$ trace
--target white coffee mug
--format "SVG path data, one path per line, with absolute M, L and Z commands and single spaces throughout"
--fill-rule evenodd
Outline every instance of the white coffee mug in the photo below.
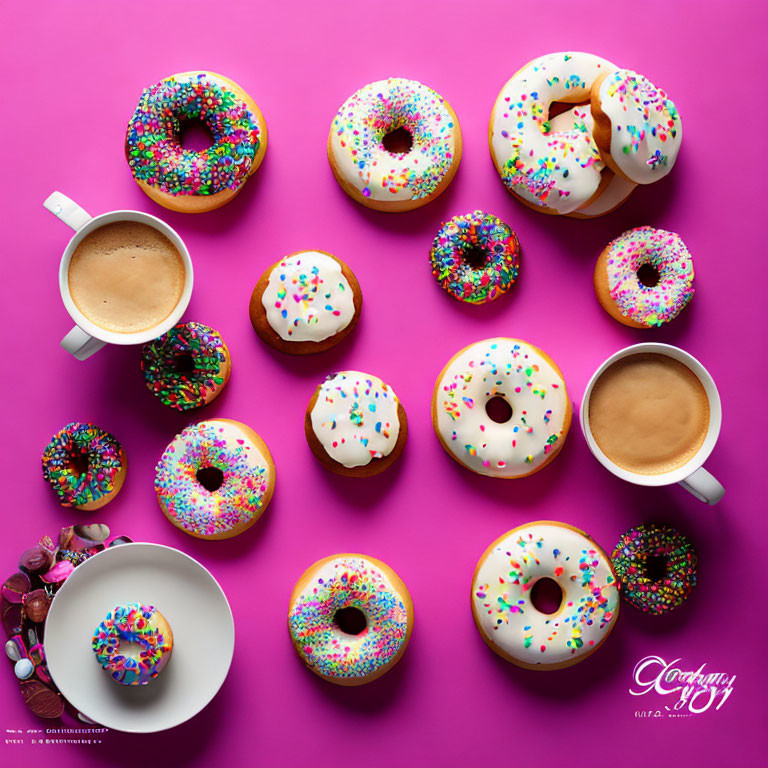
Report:
M 59 271 L 59 284 L 62 301 L 76 325 L 61 341 L 61 346 L 79 360 L 85 360 L 107 344 L 128 345 L 141 344 L 154 339 L 165 333 L 178 322 L 189 304 L 193 285 L 193 268 L 187 247 L 178 234 L 168 225 L 156 217 L 146 213 L 129 210 L 117 210 L 93 217 L 68 197 L 57 191 L 52 193 L 44 202 L 43 206 L 75 231 L 62 256 Z M 69 264 L 75 249 L 85 237 L 96 229 L 107 224 L 124 221 L 138 222 L 152 227 L 160 232 L 171 241 L 181 256 L 185 269 L 185 282 L 181 298 L 169 316 L 152 328 L 132 333 L 118 333 L 97 326 L 81 313 L 73 301 L 69 291 L 68 276 Z
M 600 463 L 615 475 L 629 482 L 646 486 L 661 486 L 678 483 L 700 500 L 715 505 L 724 495 L 725 489 L 703 466 L 713 449 L 718 437 L 722 420 L 722 411 L 720 397 L 713 379 L 704 366 L 690 354 L 675 346 L 659 343 L 641 343 L 620 350 L 603 362 L 592 376 L 587 386 L 581 403 L 580 418 L 581 427 L 590 450 Z M 589 404 L 592 391 L 596 382 L 608 367 L 622 358 L 641 353 L 646 354 L 651 353 L 669 356 L 687 366 L 701 382 L 709 402 L 709 422 L 707 433 L 701 446 L 694 456 L 682 466 L 665 473 L 648 475 L 636 473 L 622 468 L 608 458 L 596 443 L 589 424 Z

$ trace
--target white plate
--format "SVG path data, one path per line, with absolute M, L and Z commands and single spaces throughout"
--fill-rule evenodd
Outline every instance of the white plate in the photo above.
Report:
M 130 543 L 103 550 L 77 567 L 55 596 L 45 624 L 44 648 L 50 674 L 63 695 L 84 715 L 105 727 L 126 732 L 145 733 L 169 729 L 184 722 L 202 710 L 215 696 L 227 676 L 234 650 L 234 621 L 226 596 L 212 575 L 199 563 L 179 550 L 157 544 Z M 143 686 L 126 686 L 115 683 L 97 662 L 90 644 L 94 631 L 110 610 L 119 604 L 132 602 L 154 605 L 167 619 L 173 632 L 174 645 L 171 659 L 156 679 Z

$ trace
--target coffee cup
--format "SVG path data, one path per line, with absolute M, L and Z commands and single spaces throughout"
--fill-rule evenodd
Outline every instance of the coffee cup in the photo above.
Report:
M 678 483 L 700 500 L 715 505 L 724 495 L 724 488 L 703 466 L 713 449 L 719 434 L 722 418 L 721 401 L 714 381 L 704 366 L 690 354 L 674 346 L 660 343 L 641 343 L 618 351 L 603 362 L 591 377 L 583 396 L 580 413 L 581 428 L 590 450 L 602 465 L 615 475 L 631 483 L 647 486 L 661 486 Z M 657 433 L 665 436 L 655 448 L 652 441 Z M 647 384 L 648 398 L 642 397 Z
M 189 303 L 193 285 L 193 268 L 187 247 L 177 233 L 160 219 L 147 213 L 129 210 L 117 210 L 93 217 L 68 197 L 59 192 L 54 192 L 44 201 L 44 207 L 76 231 L 62 254 L 59 270 L 59 286 L 63 303 L 75 323 L 75 327 L 62 339 L 61 346 L 79 360 L 85 360 L 107 344 L 128 345 L 141 344 L 154 339 L 165 333 L 179 321 Z M 174 270 L 174 291 L 165 297 L 167 306 L 158 301 L 157 317 L 145 323 L 148 327 L 134 328 L 128 323 L 122 328 L 98 321 L 84 312 L 73 297 L 70 282 L 70 266 L 78 247 L 98 230 L 102 231 L 96 237 L 104 237 L 107 232 L 114 238 L 114 230 L 103 229 L 112 225 L 137 228 L 150 227 L 154 232 L 144 231 L 158 241 L 158 254 L 163 248 L 174 261 L 166 271 Z M 162 290 L 165 283 L 153 279 L 150 262 L 142 256 L 136 262 L 138 273 L 130 275 L 132 287 L 144 283 L 146 292 Z M 88 260 L 83 260 L 78 269 L 78 278 L 92 292 L 99 281 L 87 281 Z M 131 304 L 124 301 L 120 306 L 120 312 L 131 314 Z M 122 266 L 130 270 L 132 261 Z M 178 267 L 173 255 L 178 252 Z M 100 297 L 90 297 L 99 304 Z M 110 297 L 105 296 L 104 305 Z

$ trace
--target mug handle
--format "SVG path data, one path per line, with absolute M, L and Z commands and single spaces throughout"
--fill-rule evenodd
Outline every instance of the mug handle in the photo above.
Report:
M 79 327 L 75 326 L 62 340 L 60 344 L 63 348 L 77 359 L 81 361 L 86 359 L 105 346 L 106 342 L 91 336 Z
M 43 204 L 46 209 L 55 215 L 66 224 L 76 231 L 86 224 L 92 217 L 86 211 L 65 195 L 55 190 L 44 202 Z
M 704 468 L 700 467 L 688 477 L 680 482 L 679 484 L 701 501 L 711 505 L 718 503 L 722 498 L 725 492 L 724 488 L 716 478 Z

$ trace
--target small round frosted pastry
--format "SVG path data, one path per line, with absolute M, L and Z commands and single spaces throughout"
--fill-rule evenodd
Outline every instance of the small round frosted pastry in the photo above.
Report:
M 432 419 L 435 432 L 446 452 L 460 464 L 476 473 L 501 478 L 520 478 L 536 472 L 551 462 L 561 449 L 570 426 L 572 410 L 562 375 L 554 361 L 543 351 L 521 340 L 497 337 L 469 345 L 452 357 L 437 378 L 432 397 Z
M 90 423 L 73 422 L 66 425 L 53 436 L 42 454 L 42 476 L 50 485 L 62 506 L 88 511 L 99 509 L 113 499 L 122 488 L 127 470 L 127 459 L 124 449 L 113 435 Z
M 508 190 L 530 207 L 550 214 L 569 214 L 591 203 L 602 191 L 608 180 L 601 173 L 605 166 L 593 138 L 588 108 L 583 109 L 570 121 L 549 119 L 553 102 L 583 104 L 589 101 L 592 86 L 599 75 L 616 68 L 609 61 L 591 54 L 575 52 L 563 52 L 542 56 L 528 63 L 512 77 L 502 89 L 492 111 L 489 127 L 489 146 L 494 165 Z
M 583 660 L 600 647 L 614 627 L 619 611 L 619 590 L 610 560 L 600 547 L 584 532 L 567 524 L 553 521 L 538 521 L 514 528 L 492 543 L 479 560 L 472 581 L 471 602 L 474 619 L 483 640 L 499 656 L 521 667 L 540 670 L 552 670 L 567 667 Z M 552 613 L 545 613 L 536 607 L 537 582 L 543 579 L 554 581 L 561 591 L 560 606 Z
M 458 300 L 476 304 L 485 303 L 497 298 L 509 290 L 518 278 L 520 249 L 517 237 L 507 224 L 495 216 L 478 210 L 471 213 L 454 217 L 442 225 L 433 242 L 430 257 L 433 275 L 444 290 Z
M 636 184 L 649 184 L 667 175 L 675 163 L 682 139 L 682 124 L 677 109 L 664 91 L 651 83 L 645 77 L 630 70 L 620 69 L 603 74 L 595 80 L 592 88 L 591 109 L 594 121 L 594 138 L 606 162 L 615 173 Z
M 291 354 L 309 354 L 326 350 L 342 341 L 354 328 L 358 320 L 362 304 L 362 294 L 356 277 L 345 263 L 333 255 L 322 251 L 313 250 L 297 252 L 285 257 L 267 269 L 256 284 L 250 301 L 249 314 L 254 329 L 262 340 L 276 349 Z
M 379 560 L 359 554 L 338 554 L 318 561 L 305 571 L 295 586 L 290 599 L 288 627 L 295 648 L 302 661 L 316 674 L 328 681 L 347 686 L 361 685 L 381 676 L 399 661 L 407 646 L 413 626 L 413 604 L 406 586 L 393 570 Z
M 399 78 L 390 78 L 369 84 L 357 91 L 342 105 L 332 123 L 327 146 L 328 159 L 335 177 L 346 193 L 365 206 L 384 211 L 406 211 L 425 205 L 444 191 L 456 173 L 462 152 L 462 138 L 458 120 L 450 104 L 432 89 L 416 81 Z
M 163 404 L 180 411 L 195 409 L 213 401 L 227 384 L 231 371 L 231 355 L 219 332 L 201 323 L 188 322 L 178 324 L 164 335 L 144 345 L 142 352 L 141 367 L 147 387 Z
M 125 152 L 130 169 L 138 185 L 152 200 L 169 209 L 182 212 L 199 213 L 215 209 L 230 201 L 261 164 L 267 147 L 267 130 L 263 115 L 249 94 L 228 78 L 210 72 L 195 71 L 172 75 L 144 89 L 127 129 Z M 180 141 L 183 122 L 200 121 L 209 129 L 213 142 L 211 146 L 201 151 L 185 149 Z
M 92 647 L 98 662 L 116 683 L 129 686 L 144 685 L 157 677 L 170 660 L 173 647 L 173 634 L 167 619 L 153 606 L 135 603 L 117 605 L 95 630 L 92 640 Z
M 407 419 L 402 405 L 392 389 L 375 375 L 354 371 L 342 371 L 328 376 L 311 397 L 305 416 L 305 435 L 312 452 L 325 467 L 339 474 L 357 477 L 371 476 L 384 471 L 398 458 L 404 447 L 407 434 Z
M 694 294 L 694 272 L 692 256 L 678 234 L 644 226 L 627 231 L 609 244 L 600 255 L 594 273 L 594 287 L 599 302 L 610 315 L 623 324 L 637 328 L 660 326 L 676 317 L 688 303 Z
M 650 524 L 637 526 L 624 533 L 614 549 L 611 559 L 621 586 L 621 595 L 632 605 L 641 611 L 657 615 L 668 613 L 678 608 L 686 601 L 697 582 L 698 556 L 690 540 L 671 526 Z
M 194 537 L 213 540 L 230 538 L 244 532 L 258 520 L 270 502 L 275 487 L 275 466 L 265 442 L 247 425 L 228 419 L 213 419 L 188 426 L 168 445 L 156 467 L 155 490 L 159 506 L 172 524 Z

